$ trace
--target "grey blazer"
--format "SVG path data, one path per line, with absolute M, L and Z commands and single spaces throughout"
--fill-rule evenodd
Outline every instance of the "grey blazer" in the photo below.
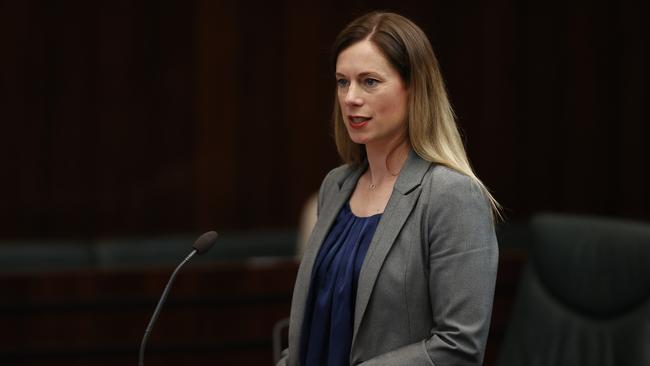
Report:
M 497 268 L 498 251 L 490 205 L 479 187 L 468 177 L 448 168 L 425 161 L 411 150 L 397 181 L 370 245 L 358 280 L 350 361 L 350 365 L 396 365 L 421 366 L 481 365 L 488 334 Z M 309 289 L 313 265 L 319 249 L 338 213 L 353 191 L 359 177 L 367 167 L 367 163 L 355 168 L 347 165 L 332 170 L 323 181 L 319 194 L 319 215 L 298 272 L 293 295 L 289 331 L 289 345 L 278 365 L 298 366 L 299 349 L 305 304 Z

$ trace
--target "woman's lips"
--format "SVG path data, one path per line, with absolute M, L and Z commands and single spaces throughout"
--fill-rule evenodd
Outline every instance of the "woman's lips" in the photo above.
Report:
M 371 118 L 369 117 L 349 116 L 349 126 L 355 129 L 359 129 L 362 128 L 367 125 Z

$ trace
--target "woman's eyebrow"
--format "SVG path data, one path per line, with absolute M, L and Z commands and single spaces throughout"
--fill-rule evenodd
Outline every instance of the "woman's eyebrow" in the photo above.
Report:
M 370 71 L 366 71 L 359 74 L 359 77 L 374 76 L 379 76 L 381 75 L 377 72 Z
M 378 72 L 370 71 L 364 71 L 366 72 L 359 73 L 358 76 L 359 77 L 373 76 L 377 76 L 377 77 L 381 76 Z M 339 72 L 336 72 L 335 75 L 337 77 L 348 77 L 344 74 Z

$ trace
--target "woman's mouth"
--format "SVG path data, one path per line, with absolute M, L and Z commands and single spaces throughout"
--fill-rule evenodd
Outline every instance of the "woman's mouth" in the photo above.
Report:
M 368 123 L 371 119 L 371 117 L 353 116 L 349 116 L 349 123 L 351 128 L 357 129 L 361 128 L 368 124 Z

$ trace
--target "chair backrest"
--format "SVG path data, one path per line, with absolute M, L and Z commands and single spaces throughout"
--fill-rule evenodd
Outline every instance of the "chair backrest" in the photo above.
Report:
M 530 225 L 535 239 L 531 244 L 529 261 L 520 282 L 519 291 L 499 357 L 498 366 L 530 365 L 579 366 L 584 365 L 597 366 L 650 365 L 650 225 L 641 223 L 601 218 L 543 214 L 533 218 Z
M 112 238 L 95 241 L 94 251 L 98 268 L 111 269 L 125 267 L 141 268 L 145 266 L 176 266 L 191 250 L 196 237 L 187 235 L 179 235 L 175 236 L 161 236 Z M 192 263 L 211 263 L 217 261 L 237 261 L 255 258 L 293 257 L 295 253 L 296 230 L 252 230 L 244 232 L 229 232 L 221 233 L 217 242 L 208 252 L 193 259 Z
M 20 240 L 6 241 L 0 242 L 0 273 L 19 273 L 50 272 L 66 270 L 90 269 L 94 264 L 91 245 L 85 242 L 70 240 L 52 240 L 48 241 L 32 240 Z

